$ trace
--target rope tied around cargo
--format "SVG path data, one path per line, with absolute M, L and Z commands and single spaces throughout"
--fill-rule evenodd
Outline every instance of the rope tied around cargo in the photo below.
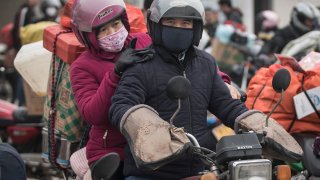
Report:
M 60 32 L 56 34 L 53 45 L 52 63 L 51 90 L 50 108 L 49 112 L 48 133 L 48 137 L 49 141 L 48 143 L 48 147 L 49 153 L 48 151 L 48 156 L 50 163 L 56 167 L 61 170 L 66 171 L 67 167 L 64 167 L 57 163 L 56 157 L 57 157 L 56 147 L 55 138 L 55 129 L 56 109 L 56 90 L 57 86 L 56 75 L 55 70 L 56 72 L 56 58 L 57 42 L 58 38 L 61 34 L 70 33 L 73 31 L 71 30 L 66 30 Z M 57 72 L 63 67 L 63 63 L 59 63 L 58 67 Z

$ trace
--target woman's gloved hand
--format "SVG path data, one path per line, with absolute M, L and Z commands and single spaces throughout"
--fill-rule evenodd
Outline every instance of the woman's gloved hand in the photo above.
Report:
M 173 161 L 181 156 L 184 156 L 188 154 L 191 147 L 191 143 L 184 131 L 183 128 L 172 127 L 168 122 L 160 118 L 157 112 L 152 108 L 144 104 L 140 104 L 132 107 L 125 113 L 121 120 L 120 125 L 120 131 L 125 137 L 129 145 L 130 149 L 135 161 L 137 167 L 140 168 L 150 169 L 154 170 L 160 167 Z
M 150 48 L 140 49 L 142 50 L 136 50 L 135 47 L 137 39 L 135 37 L 130 43 L 129 47 L 125 50 L 122 53 L 119 57 L 115 64 L 115 68 L 114 71 L 117 75 L 121 76 L 124 71 L 129 67 L 133 66 L 134 64 L 144 62 L 152 59 L 154 54 L 155 54 L 154 50 Z

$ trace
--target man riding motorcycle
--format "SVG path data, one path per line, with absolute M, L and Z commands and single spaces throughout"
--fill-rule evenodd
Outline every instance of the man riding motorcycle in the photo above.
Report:
M 217 73 L 218 69 L 215 61 L 209 54 L 195 48 L 201 38 L 204 21 L 204 9 L 200 0 L 155 0 L 152 4 L 148 13 L 148 29 L 153 42 L 152 48 L 155 52 L 154 56 L 147 62 L 139 63 L 123 72 L 117 73 L 123 76 L 113 97 L 109 115 L 112 124 L 118 128 L 126 138 L 130 147 L 125 148 L 124 176 L 128 179 L 178 179 L 196 175 L 205 168 L 203 164 L 195 155 L 189 153 L 192 148 L 183 131 L 185 131 L 195 136 L 201 146 L 213 150 L 215 149 L 216 142 L 211 130 L 207 128 L 207 110 L 223 120 L 224 124 L 235 129 L 244 128 L 261 132 L 265 129 L 264 124 L 265 115 L 256 111 L 250 111 L 238 100 L 232 98 L 227 87 Z M 181 101 L 181 108 L 173 122 L 174 128 L 167 122 L 175 111 L 177 107 L 177 103 L 169 99 L 166 93 L 166 84 L 173 76 L 183 76 L 191 81 L 192 90 L 190 97 Z M 279 148 L 294 158 L 301 156 L 301 149 L 291 137 L 286 136 L 285 140 L 276 140 Z M 287 135 L 285 131 L 275 121 L 271 120 L 281 133 Z M 116 70 L 126 63 L 120 60 L 116 62 L 115 68 Z M 120 57 L 126 55 L 128 62 L 130 58 L 129 53 L 124 52 Z

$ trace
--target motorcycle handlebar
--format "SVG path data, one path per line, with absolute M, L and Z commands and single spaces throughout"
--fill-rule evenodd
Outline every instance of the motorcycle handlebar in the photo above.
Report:
M 238 89 L 238 90 L 240 94 L 240 99 L 243 103 L 244 102 L 247 100 L 247 96 L 245 92 L 241 89 Z
M 248 99 L 247 98 L 246 92 L 241 89 L 238 85 L 233 82 L 231 82 L 231 85 L 237 89 L 237 90 L 240 94 L 240 99 L 239 97 L 240 101 L 244 102 Z

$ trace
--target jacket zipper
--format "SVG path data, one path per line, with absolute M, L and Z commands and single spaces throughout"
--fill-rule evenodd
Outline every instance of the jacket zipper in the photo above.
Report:
M 106 130 L 103 136 L 103 147 L 106 148 L 107 144 L 106 143 L 106 139 L 108 134 L 108 130 Z
M 187 60 L 185 58 L 185 54 L 182 56 L 184 57 L 178 58 L 178 65 L 182 71 L 183 75 L 186 79 L 188 79 L 186 75 L 186 71 L 189 66 L 190 65 L 188 64 L 192 62 L 185 62 L 185 66 L 184 67 L 183 61 Z M 189 106 L 189 122 L 190 126 L 191 134 L 194 134 L 193 129 L 193 124 L 191 116 L 192 117 L 191 109 L 190 98 L 189 96 L 187 99 Z
M 191 134 L 195 134 L 193 132 L 193 124 L 191 116 L 192 115 L 191 110 L 190 97 L 187 98 L 187 99 L 189 106 L 189 119 Z M 189 168 L 189 176 L 191 173 L 193 164 L 191 160 Z M 183 71 L 183 76 L 187 79 L 188 79 L 186 75 L 186 70 L 187 66 Z M 193 160 L 193 157 L 192 158 Z
M 190 126 L 191 134 L 194 134 L 193 127 L 192 117 L 191 108 L 190 97 L 187 98 L 187 99 L 189 107 L 189 122 Z M 186 73 L 186 71 L 188 67 L 189 63 L 187 62 L 185 67 L 183 66 L 182 61 L 177 61 L 180 63 L 178 63 L 180 68 L 182 71 L 183 77 L 187 79 L 188 79 Z M 191 173 L 193 165 L 192 160 L 189 165 L 189 176 Z M 193 160 L 193 157 L 192 158 Z
M 187 99 L 189 106 L 189 120 L 190 126 L 191 134 L 194 134 L 193 129 L 192 114 L 191 110 L 191 106 L 190 97 L 187 98 Z M 187 79 L 188 79 L 186 75 L 186 67 L 183 71 L 183 76 Z

